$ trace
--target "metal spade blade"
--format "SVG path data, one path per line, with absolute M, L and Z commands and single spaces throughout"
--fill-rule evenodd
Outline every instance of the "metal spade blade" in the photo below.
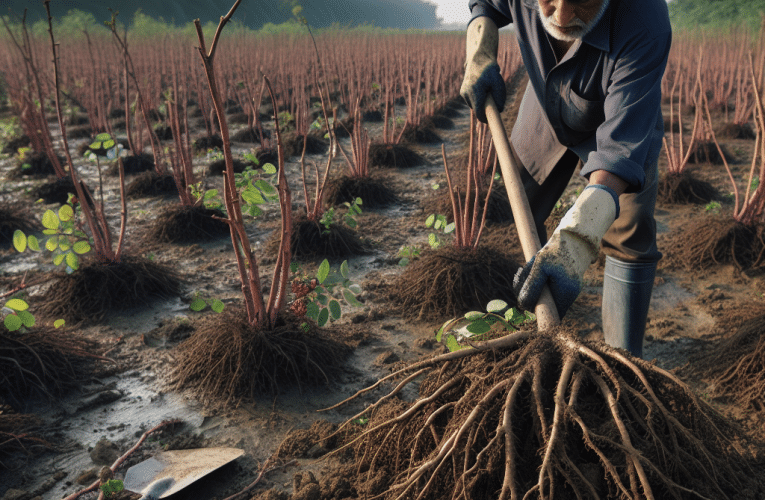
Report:
M 125 489 L 142 494 L 145 498 L 156 500 L 164 498 L 177 492 L 201 478 L 244 454 L 242 449 L 217 447 L 185 450 L 176 450 L 161 452 L 155 456 L 128 468 L 123 484 Z

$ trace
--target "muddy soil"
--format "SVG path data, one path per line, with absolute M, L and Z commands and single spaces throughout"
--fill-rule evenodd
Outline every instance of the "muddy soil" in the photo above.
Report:
M 439 143 L 412 146 L 426 160 L 424 165 L 403 169 L 386 169 L 383 173 L 399 201 L 387 209 L 364 211 L 358 218 L 358 232 L 371 246 L 370 254 L 348 259 L 352 280 L 361 286 L 362 308 L 344 308 L 343 317 L 330 328 L 345 329 L 356 341 L 343 375 L 326 385 L 284 388 L 276 395 L 264 395 L 228 408 L 199 401 L 192 393 L 175 391 L 166 384 L 165 373 L 174 360 L 174 348 L 185 335 L 172 325 L 193 322 L 207 312 L 193 313 L 188 306 L 196 291 L 232 306 L 241 300 L 241 288 L 229 237 L 196 244 L 164 244 L 143 240 L 159 210 L 179 200 L 159 197 L 128 200 L 127 251 L 149 257 L 181 272 L 189 284 L 182 298 L 155 302 L 152 307 L 111 315 L 101 323 L 71 329 L 71 333 L 99 341 L 101 351 L 115 363 L 105 363 L 81 389 L 54 400 L 38 399 L 28 400 L 21 412 L 39 415 L 43 423 L 29 430 L 49 443 L 0 458 L 0 498 L 60 499 L 94 482 L 102 465 L 109 465 L 136 442 L 141 433 L 167 419 L 180 419 L 184 424 L 149 439 L 118 471 L 117 478 L 130 466 L 165 448 L 228 446 L 244 449 L 244 456 L 201 480 L 172 498 L 219 499 L 236 493 L 254 481 L 262 465 L 274 454 L 289 430 L 306 429 L 320 418 L 336 424 L 350 417 L 382 393 L 373 392 L 339 409 L 320 412 L 388 374 L 393 366 L 441 351 L 443 347 L 433 342 L 433 333 L 443 320 L 432 323 L 405 320 L 388 301 L 384 287 L 403 271 L 397 254 L 403 245 L 428 247 L 427 214 L 421 208 L 434 193 L 433 183 L 446 184 Z M 733 266 L 717 266 L 705 272 L 689 272 L 662 262 L 657 272 L 645 342 L 645 357 L 670 370 L 684 366 L 692 354 L 709 349 L 715 339 L 727 334 L 745 311 L 762 310 L 765 284 L 761 273 L 739 271 Z M 565 319 L 587 339 L 602 339 L 600 312 L 603 264 L 596 264 L 587 272 L 585 288 Z M 0 294 L 16 285 L 27 271 L 52 271 L 50 259 L 32 253 L 19 254 L 7 247 L 0 249 Z M 38 220 L 45 209 L 58 207 L 37 202 L 27 194 L 43 181 L 31 178 L 9 179 L 17 161 L 7 155 L 0 160 L 0 195 L 3 201 L 25 201 Z M 692 219 L 709 216 L 707 208 L 699 205 L 659 205 L 656 212 L 660 247 Z M 295 473 L 331 474 L 324 463 L 304 458 L 266 474 L 252 493 L 275 488 L 291 494 Z M 272 205 L 261 218 L 248 222 L 247 231 L 262 264 L 262 275 L 270 277 L 273 260 L 261 250 L 279 222 L 278 207 Z M 451 157 L 464 151 L 470 109 L 459 108 L 453 128 L 436 130 Z M 753 140 L 724 139 L 727 148 L 735 154 L 734 174 L 743 179 L 751 160 Z M 694 174 L 716 186 L 722 194 L 732 192 L 723 166 L 694 165 Z M 763 417 L 736 409 L 735 402 L 712 401 L 720 409 L 734 416 L 755 435 L 761 432 Z M 104 196 L 111 223 L 119 225 L 118 191 L 115 177 L 106 178 Z M 296 208 L 303 202 L 298 158 L 292 156 L 286 166 Z M 86 179 L 97 179 L 96 168 L 75 153 L 83 139 L 70 142 L 78 167 Z M 575 175 L 561 203 L 570 203 L 586 181 Z M 212 159 L 203 153 L 194 159 L 200 176 Z M 28 290 L 31 305 L 46 290 L 43 284 Z M 205 178 L 207 188 L 221 188 L 222 178 L 217 176 Z M 251 145 L 235 143 L 233 150 L 238 157 L 250 150 Z M 323 167 L 328 155 L 315 153 L 308 160 Z M 694 388 L 704 395 L 704 380 L 687 380 Z M 333 167 L 337 176 L 343 173 L 344 161 L 338 156 Z M 380 124 L 367 124 L 371 137 L 379 136 Z M 319 262 L 301 262 L 305 271 L 314 272 Z M 516 229 L 511 225 L 491 229 L 512 234 Z M 719 210 L 731 210 L 728 201 Z M 662 155 L 660 170 L 667 164 Z

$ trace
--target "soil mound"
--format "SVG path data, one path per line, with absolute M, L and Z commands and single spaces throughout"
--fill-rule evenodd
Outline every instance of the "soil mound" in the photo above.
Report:
M 376 143 L 372 143 L 369 148 L 369 161 L 371 166 L 390 168 L 409 168 L 419 166 L 426 162 L 421 156 L 404 145 L 391 145 Z
M 137 198 L 155 196 L 178 196 L 178 189 L 172 174 L 166 174 L 160 175 L 154 170 L 150 170 L 139 174 L 126 186 L 126 196 L 129 198 Z
M 663 176 L 659 184 L 658 193 L 658 199 L 661 203 L 670 204 L 686 204 L 690 203 L 699 204 L 706 204 L 712 201 L 720 199 L 719 191 L 709 183 L 697 178 L 689 171 L 684 171 L 679 174 L 667 174 Z
M 203 206 L 184 206 L 177 203 L 164 209 L 157 217 L 147 236 L 147 242 L 157 241 L 173 243 L 206 241 L 229 235 L 229 225 L 222 219 L 226 216 L 221 210 L 208 208 Z
M 512 289 L 512 277 L 520 266 L 504 253 L 490 247 L 480 246 L 475 249 L 458 249 L 450 245 L 445 245 L 433 251 L 424 252 L 423 256 L 411 262 L 391 287 L 390 300 L 402 307 L 403 317 L 425 320 L 442 320 L 446 318 L 459 316 L 471 310 L 485 310 L 486 304 L 495 299 L 505 300 L 512 308 L 516 305 L 516 299 Z
M 356 231 L 340 223 L 331 223 L 328 229 L 321 223 L 307 219 L 306 215 L 302 212 L 293 216 L 293 229 L 290 237 L 291 251 L 294 258 L 310 259 L 337 258 L 344 258 L 368 253 L 367 245 L 359 236 Z M 275 231 L 266 245 L 266 252 L 270 255 L 276 255 L 280 242 L 280 231 Z
M 362 202 L 362 209 L 371 209 L 384 208 L 396 202 L 397 198 L 396 193 L 389 187 L 389 183 L 383 178 L 369 176 L 361 178 L 357 178 L 346 176 L 331 180 L 327 187 L 327 202 L 331 205 L 340 205 L 347 202 L 351 203 L 357 198 L 361 198 Z

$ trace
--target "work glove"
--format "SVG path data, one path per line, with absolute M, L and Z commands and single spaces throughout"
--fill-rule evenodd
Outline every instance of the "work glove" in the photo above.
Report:
M 490 18 L 484 16 L 474 19 L 467 28 L 466 59 L 465 75 L 460 90 L 460 94 L 474 111 L 479 121 L 486 123 L 485 107 L 486 97 L 490 91 L 499 112 L 504 109 L 506 94 L 505 83 L 501 75 L 499 66 L 497 62 L 498 46 L 498 29 L 496 25 Z
M 559 315 L 562 318 L 578 296 L 583 286 L 583 275 L 587 269 L 598 257 L 601 239 L 618 215 L 619 210 L 618 197 L 614 191 L 602 185 L 589 185 L 583 191 L 571 209 L 566 213 L 550 239 L 524 267 L 520 268 L 514 277 L 513 288 L 521 307 L 528 310 L 534 310 L 544 286 L 548 284 Z

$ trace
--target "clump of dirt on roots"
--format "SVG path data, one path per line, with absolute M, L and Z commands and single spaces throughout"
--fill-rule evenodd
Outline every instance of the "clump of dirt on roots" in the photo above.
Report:
M 494 498 L 592 499 L 596 498 L 759 499 L 765 490 L 753 472 L 754 461 L 744 434 L 694 395 L 689 388 L 670 373 L 599 342 L 581 342 L 561 327 L 546 332 L 518 331 L 481 348 L 452 352 L 411 365 L 385 379 L 404 378 L 392 391 L 342 425 L 340 430 L 352 428 L 361 416 L 370 420 L 335 453 L 352 448 L 356 475 L 349 477 L 361 498 L 473 499 Z M 394 396 L 415 379 L 422 380 L 417 401 L 408 404 Z
M 433 144 L 441 142 L 443 141 L 433 129 L 433 124 L 427 122 L 417 126 L 408 126 L 402 135 L 402 141 L 409 143 L 426 144 Z
M 0 202 L 0 245 L 5 246 L 9 246 L 13 239 L 13 233 L 17 230 L 21 230 L 27 233 L 37 230 L 40 226 L 38 222 L 31 217 L 28 209 L 19 204 L 4 202 Z
M 697 178 L 691 173 L 686 170 L 678 174 L 668 174 L 662 177 L 658 189 L 658 198 L 660 202 L 667 204 L 685 204 L 689 203 L 702 204 L 706 204 L 712 201 L 720 198 L 718 190 L 709 183 Z
M 126 187 L 126 194 L 128 198 L 138 198 L 156 196 L 178 196 L 178 189 L 172 174 L 167 174 L 160 175 L 154 170 L 151 171 L 143 172 L 137 175 Z
M 119 262 L 99 263 L 95 262 L 87 263 L 71 274 L 62 275 L 52 283 L 41 299 L 36 310 L 46 317 L 55 319 L 62 318 L 69 323 L 94 322 L 100 321 L 110 311 L 126 310 L 134 307 L 150 305 L 156 298 L 168 298 L 181 295 L 183 282 L 175 271 L 145 258 L 133 256 L 123 256 Z
M 174 204 L 165 208 L 157 217 L 147 236 L 147 241 L 158 241 L 170 243 L 206 241 L 229 235 L 229 225 L 224 221 L 225 215 L 221 210 L 209 208 L 202 206 L 185 206 L 178 204 Z
M 0 404 L 0 468 L 13 469 L 24 467 L 30 456 L 41 451 L 53 449 L 54 445 L 34 432 L 43 425 L 43 421 L 33 414 L 23 414 L 15 413 Z
M 692 358 L 690 363 L 683 368 L 682 374 L 707 380 L 714 395 L 719 396 L 726 396 L 736 401 L 737 405 L 745 409 L 751 409 L 765 413 L 765 315 L 761 315 L 747 321 L 731 335 L 717 342 L 715 346 Z
M 43 177 L 55 175 L 54 167 L 46 153 L 35 151 L 25 153 L 24 160 L 19 160 L 16 168 L 12 169 L 7 175 L 8 180 L 17 180 L 26 176 L 39 177 Z M 59 156 L 59 162 L 62 166 L 66 166 L 66 160 Z
M 312 259 L 321 258 L 342 258 L 361 255 L 368 253 L 367 245 L 357 232 L 343 223 L 331 223 L 328 230 L 318 221 L 309 220 L 304 212 L 294 215 L 290 242 L 292 255 L 296 258 Z M 272 235 L 266 244 L 266 253 L 270 255 L 277 255 L 281 234 L 277 229 Z
M 516 298 L 512 288 L 512 278 L 520 266 L 504 253 L 492 247 L 480 246 L 475 249 L 460 249 L 448 244 L 433 251 L 426 251 L 421 257 L 410 262 L 391 288 L 390 299 L 402 307 L 402 314 L 407 318 L 416 318 L 422 320 L 440 320 L 461 315 L 471 310 L 484 310 L 488 302 L 495 299 L 505 300 L 511 307 L 516 305 Z
M 756 134 L 751 125 L 748 123 L 741 124 L 737 123 L 726 123 L 720 127 L 716 133 L 715 133 L 718 138 L 733 139 L 756 139 Z
M 720 149 L 719 151 L 717 146 L 713 141 L 704 141 L 700 142 L 696 142 L 689 158 L 689 163 L 696 164 L 704 164 L 723 165 L 726 160 L 729 163 L 733 163 L 737 160 L 723 145 L 719 145 Z M 720 154 L 720 150 L 722 150 L 722 155 Z
M 422 165 L 426 162 L 421 156 L 405 145 L 391 145 L 374 143 L 369 146 L 368 156 L 369 154 L 369 162 L 371 166 L 387 168 L 410 168 Z
M 69 194 L 76 194 L 76 190 L 70 176 L 43 183 L 32 190 L 32 196 L 36 199 L 42 199 L 47 203 L 63 204 L 67 202 Z M 84 182 L 80 181 L 81 186 L 84 186 Z M 93 206 L 92 198 L 89 205 Z
M 127 156 L 122 160 L 124 172 L 126 175 L 137 174 L 144 172 L 155 170 L 155 162 L 152 154 L 142 152 L 142 153 Z M 113 162 L 112 166 L 108 169 L 107 174 L 115 176 L 119 175 L 119 166 L 118 162 Z
M 327 383 L 340 369 L 342 362 L 350 352 L 350 347 L 334 339 L 331 332 L 325 330 L 321 331 L 311 322 L 286 312 L 280 313 L 275 328 L 263 330 L 250 324 L 244 308 L 230 307 L 219 314 L 208 315 L 199 323 L 194 334 L 178 346 L 176 360 L 169 374 L 169 380 L 176 389 L 190 388 L 209 403 L 221 403 L 226 404 L 265 393 L 275 393 L 286 386 L 300 386 Z
M 363 177 L 353 177 L 345 175 L 332 180 L 327 184 L 327 202 L 331 205 L 340 205 L 346 202 L 351 203 L 357 198 L 361 198 L 362 202 L 362 210 L 384 208 L 391 205 L 397 201 L 397 194 L 389 187 L 390 181 L 384 177 L 375 175 Z
M 82 383 L 92 372 L 97 345 L 69 331 L 47 327 L 34 327 L 24 332 L 7 332 L 0 335 L 0 403 L 5 403 L 20 411 L 26 400 L 33 395 L 41 395 L 52 398 L 61 395 Z
M 305 140 L 305 150 L 306 154 L 322 154 L 327 152 L 329 145 L 324 139 L 319 136 L 310 133 L 306 136 L 292 132 L 285 135 L 283 141 L 285 156 L 299 156 L 302 154 Z
M 671 265 L 691 270 L 706 269 L 714 265 L 731 263 L 741 270 L 762 268 L 765 251 L 764 228 L 762 222 L 751 225 L 742 224 L 729 216 L 697 217 L 678 233 L 672 235 L 670 239 L 664 241 L 663 248 L 666 249 L 667 261 Z

